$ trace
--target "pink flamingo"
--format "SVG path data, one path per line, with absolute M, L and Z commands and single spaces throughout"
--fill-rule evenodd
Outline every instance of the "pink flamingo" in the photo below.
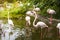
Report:
M 47 13 L 49 13 L 51 15 L 50 20 L 50 22 L 48 23 L 52 24 L 52 15 L 57 13 L 54 11 L 56 10 L 51 9 L 47 9 Z

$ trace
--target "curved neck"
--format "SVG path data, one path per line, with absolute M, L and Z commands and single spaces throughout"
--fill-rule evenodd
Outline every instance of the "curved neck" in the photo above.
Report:
M 34 24 L 36 23 L 35 22 L 37 18 L 37 14 L 35 14 L 35 18 L 33 22 L 33 26 L 36 27 L 38 26 Z

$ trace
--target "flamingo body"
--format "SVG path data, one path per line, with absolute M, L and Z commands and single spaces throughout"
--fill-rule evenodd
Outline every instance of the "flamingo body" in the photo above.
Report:
M 49 9 L 46 11 L 50 14 L 56 14 L 55 10 Z
M 31 11 L 27 11 L 26 14 L 26 15 L 33 16 L 33 13 Z
M 42 27 L 40 28 L 48 27 L 44 22 L 37 22 L 37 24 L 33 27 Z
M 14 25 L 12 20 L 10 18 L 8 21 L 8 24 Z
M 36 23 L 38 24 L 35 24 L 36 19 L 37 21 L 38 16 L 35 12 L 35 18 L 33 22 L 33 26 L 36 27 L 42 27 L 40 28 L 48 27 L 45 23 L 40 21 Z
M 33 10 L 38 12 L 39 10 L 40 12 L 40 8 L 36 7 L 38 8 L 34 8 Z
M 30 16 L 26 16 L 25 19 L 29 24 L 30 26 Z
M 28 11 L 27 10 L 26 15 L 35 17 L 35 13 L 37 12 L 34 11 Z
M 58 29 L 60 29 L 60 23 L 58 23 L 57 26 Z

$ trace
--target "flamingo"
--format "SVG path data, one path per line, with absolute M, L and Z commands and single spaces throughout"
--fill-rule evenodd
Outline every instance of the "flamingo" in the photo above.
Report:
M 47 13 L 52 14 L 56 14 L 55 10 L 51 9 L 47 9 Z
M 35 9 L 37 10 L 29 11 L 26 13 L 27 15 L 35 17 L 34 21 L 33 22 L 33 26 L 37 28 L 37 27 L 41 27 L 41 32 L 42 32 L 42 28 L 48 27 L 45 23 L 40 21 L 36 23 L 38 24 L 35 24 L 35 22 L 38 17 L 36 13 L 36 12 L 40 10 L 41 9 L 37 8 Z M 41 34 L 41 40 L 42 38 L 42 33 Z
M 40 8 L 36 7 L 37 8 L 32 9 L 37 12 L 40 11 Z
M 6 6 L 8 10 L 8 24 L 12 26 L 14 26 L 13 22 L 10 18 L 9 20 L 9 11 L 12 7 L 11 4 L 6 4 Z
M 26 22 L 30 25 L 31 24 L 30 21 L 30 16 L 26 16 L 25 18 Z
M 12 20 L 10 19 L 9 18 L 9 11 L 8 14 L 8 23 L 9 25 L 14 26 L 14 24 Z
M 51 15 L 50 20 L 50 22 L 48 23 L 52 24 L 52 15 L 57 13 L 54 11 L 56 10 L 51 9 L 47 9 L 47 13 L 49 13 Z
M 26 15 L 35 17 L 35 13 L 41 10 L 39 9 L 41 8 L 36 7 L 38 8 L 33 7 L 35 8 L 31 11 L 27 11 L 26 14 Z
M 37 18 L 37 14 L 35 14 L 35 18 L 33 22 L 33 26 L 36 27 L 40 26 L 41 28 L 48 27 L 45 23 L 41 21 L 37 22 L 36 26 L 35 23 L 35 22 L 38 17 Z
M 41 21 L 37 22 L 37 24 L 35 24 L 35 22 L 38 17 L 36 13 L 35 14 L 35 18 L 33 22 L 33 26 L 36 28 L 40 27 L 41 29 L 41 40 L 42 40 L 42 35 L 43 37 L 42 33 L 42 29 L 46 27 L 48 28 L 48 27 L 45 23 Z
M 9 11 L 8 13 L 8 24 L 10 25 L 14 25 L 12 20 L 10 19 L 9 18 Z
M 2 40 L 5 40 L 3 39 L 8 40 L 9 40 L 9 33 L 11 32 L 12 28 L 13 27 L 14 27 L 13 21 L 10 19 L 9 18 L 9 10 L 8 12 L 8 24 L 3 25 L 6 27 L 6 28 L 3 29 Z M 8 10 L 12 7 L 8 5 L 7 5 L 5 6 L 9 9 Z M 7 27 L 8 29 L 6 29 Z M 4 35 L 5 35 L 5 36 L 4 37 Z
M 60 23 L 58 23 L 57 26 L 58 29 L 60 29 Z
M 58 22 L 57 27 L 59 30 L 59 34 L 60 32 L 60 23 L 59 24 Z
M 34 16 L 34 13 L 37 13 L 34 11 L 28 11 L 27 10 L 26 15 L 30 16 Z
M 36 27 L 40 26 L 41 28 L 48 27 L 44 22 L 38 22 L 35 26 L 35 22 L 38 17 L 37 16 L 36 12 L 34 10 L 32 11 L 28 11 L 26 14 L 29 16 L 34 16 L 35 18 L 35 20 L 33 22 L 33 26 Z M 36 9 L 38 10 L 34 9 L 37 11 L 41 10 L 38 8 Z

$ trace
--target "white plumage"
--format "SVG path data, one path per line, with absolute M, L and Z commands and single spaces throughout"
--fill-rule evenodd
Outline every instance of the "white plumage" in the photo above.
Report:
M 40 8 L 36 7 L 38 8 L 34 8 L 33 10 L 38 12 L 39 10 L 40 12 Z
M 26 16 L 25 19 L 29 24 L 30 26 L 30 16 Z
M 33 16 L 34 17 L 36 12 L 34 11 L 28 11 L 27 10 L 26 15 L 31 16 Z
M 41 11 L 39 10 L 41 9 L 37 8 L 36 9 L 32 11 L 29 11 L 25 14 L 28 15 L 25 19 L 27 20 L 25 21 L 29 21 L 30 19 L 29 15 L 30 16 L 36 17 L 35 18 L 33 22 L 33 26 L 36 27 L 40 26 L 41 28 L 48 27 L 44 22 L 38 22 L 35 26 L 35 22 L 37 18 L 38 18 L 36 13 L 35 10 L 37 11 Z
M 58 23 L 57 26 L 58 29 L 60 29 L 60 23 Z
M 38 26 L 42 28 L 47 27 L 48 27 L 44 22 L 40 22 L 40 21 L 36 23 L 38 24 L 35 24 L 36 19 L 38 18 L 37 15 L 38 14 L 35 14 L 35 18 L 33 22 L 33 26 L 35 27 L 39 27 Z
M 36 27 L 40 26 L 41 28 L 48 27 L 44 22 L 36 22 L 38 23 L 34 26 Z
M 30 15 L 31 13 L 31 11 L 27 11 L 26 14 L 26 15 Z
M 59 30 L 59 35 L 60 33 L 60 22 L 59 24 L 58 22 L 57 27 Z
M 13 25 L 14 25 L 12 20 L 10 18 L 8 21 L 8 24 Z
M 47 13 L 52 14 L 56 14 L 55 10 L 49 9 L 48 8 Z
M 33 16 L 33 13 L 31 11 L 27 11 L 26 14 L 26 15 Z

